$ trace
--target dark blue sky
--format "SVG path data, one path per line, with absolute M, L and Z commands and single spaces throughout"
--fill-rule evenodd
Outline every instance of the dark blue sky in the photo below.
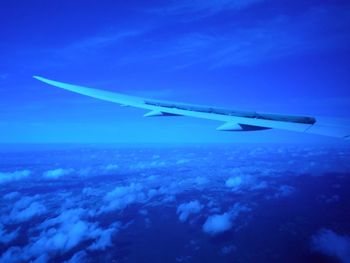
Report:
M 221 123 L 185 118 L 143 118 L 144 110 L 126 108 L 52 88 L 32 79 L 32 75 L 38 75 L 57 80 L 146 97 L 225 107 L 269 112 L 350 118 L 350 1 L 285 1 L 253 0 L 139 1 L 35 1 L 2 1 L 0 5 L 0 142 L 217 142 L 270 142 L 293 141 L 325 141 L 323 137 L 288 132 L 272 131 L 234 134 L 214 131 Z

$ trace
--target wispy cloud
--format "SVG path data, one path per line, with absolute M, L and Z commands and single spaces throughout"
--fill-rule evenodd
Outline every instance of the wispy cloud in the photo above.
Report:
M 84 38 L 78 39 L 74 41 L 63 46 L 47 50 L 45 54 L 50 56 L 56 58 L 55 61 L 56 62 L 46 61 L 45 64 L 49 64 L 55 66 L 59 65 L 68 61 L 73 61 L 76 63 L 83 61 L 85 61 L 89 58 L 95 58 L 96 56 L 100 56 L 105 53 L 111 49 L 117 48 L 126 41 L 136 37 L 144 32 L 140 30 L 123 30 L 111 33 L 98 33 Z
M 329 229 L 322 229 L 316 234 L 312 237 L 312 241 L 311 245 L 313 250 L 322 253 L 326 255 L 337 259 L 343 263 L 350 263 L 350 237 L 346 236 L 340 235 Z
M 286 197 L 292 195 L 296 190 L 293 186 L 285 185 L 281 185 L 278 189 L 276 193 L 272 196 L 275 198 L 277 198 Z
M 166 39 L 152 39 L 151 46 L 145 42 L 142 53 L 127 53 L 121 61 L 127 64 L 151 61 L 162 64 L 167 61 L 171 61 L 171 69 L 178 69 L 201 65 L 211 69 L 233 66 L 246 66 L 306 52 L 313 53 L 338 48 L 346 47 L 350 42 L 346 29 L 350 22 L 348 7 L 342 8 L 322 5 L 306 9 L 302 14 L 276 14 L 271 17 L 251 21 L 248 25 L 237 25 L 229 22 L 224 26 L 214 24 L 210 30 L 200 29 L 189 31 L 183 34 L 175 34 Z M 215 6 L 214 2 L 201 4 L 191 1 L 187 4 L 180 3 L 186 7 L 200 10 Z M 240 6 L 251 4 L 257 1 L 223 1 L 221 7 L 230 4 Z M 219 27 L 219 31 L 214 31 L 215 27 Z
M 176 15 L 190 13 L 197 13 L 197 16 L 191 18 L 198 18 L 213 15 L 218 13 L 222 11 L 234 9 L 235 10 L 240 10 L 248 7 L 264 0 L 221 0 L 217 1 L 203 0 L 191 0 L 189 1 L 181 0 L 179 1 L 173 1 L 169 4 L 160 8 L 154 9 L 152 11 L 158 14 L 169 15 Z
M 116 44 L 124 40 L 129 38 L 134 37 L 140 34 L 140 32 L 136 31 L 121 31 L 123 32 L 118 32 L 111 34 L 105 34 L 97 35 L 82 39 L 72 43 L 68 45 L 61 50 L 62 52 L 87 51 L 92 49 L 96 49 L 108 47 L 108 46 Z

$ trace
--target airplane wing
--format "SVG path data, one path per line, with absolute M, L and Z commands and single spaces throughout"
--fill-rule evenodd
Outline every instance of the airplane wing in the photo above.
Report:
M 216 129 L 222 131 L 253 131 L 269 129 L 278 129 L 299 132 L 311 133 L 349 139 L 350 137 L 350 124 L 345 124 L 341 121 L 329 120 L 323 121 L 322 119 L 309 116 L 302 116 L 275 114 L 225 109 L 188 104 L 148 99 L 126 95 L 109 91 L 69 84 L 48 79 L 38 76 L 32 76 L 36 79 L 50 85 L 94 98 L 120 104 L 123 106 L 130 106 L 148 110 L 149 112 L 144 115 L 145 117 L 166 116 L 186 116 L 219 121 L 223 123 Z

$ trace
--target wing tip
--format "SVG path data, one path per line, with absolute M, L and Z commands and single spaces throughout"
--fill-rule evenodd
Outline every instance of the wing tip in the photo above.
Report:
M 59 82 L 49 79 L 36 75 L 33 75 L 32 77 L 37 80 L 52 86 L 63 88 L 61 85 L 66 83 Z
M 36 75 L 31 76 L 35 79 L 40 80 L 38 81 L 43 81 L 46 79 L 42 77 L 37 75 Z

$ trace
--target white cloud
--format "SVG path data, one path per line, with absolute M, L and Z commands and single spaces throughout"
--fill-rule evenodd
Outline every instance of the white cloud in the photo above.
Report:
M 291 186 L 287 185 L 283 185 L 279 187 L 277 192 L 275 193 L 274 197 L 276 198 L 285 197 L 289 196 L 295 192 L 295 188 Z
M 47 210 L 45 206 L 38 201 L 37 200 L 37 196 L 32 197 L 26 196 L 24 196 L 14 204 L 12 209 L 8 216 L 7 217 L 9 221 L 16 222 L 23 222 L 31 219 L 37 216 L 44 214 Z
M 94 226 L 86 222 L 79 219 L 74 219 L 74 217 L 62 222 L 56 226 L 43 231 L 33 244 L 30 245 L 29 250 L 35 255 L 39 255 L 43 250 L 47 251 L 53 250 L 65 252 L 68 251 L 77 245 L 84 240 L 88 239 L 90 233 L 94 230 Z
M 175 202 L 176 201 L 176 197 L 173 195 L 169 195 L 165 197 L 162 201 L 163 205 L 164 203 L 168 203 Z
M 152 198 L 159 194 L 159 192 L 155 189 L 150 189 L 147 194 L 148 198 Z
M 20 193 L 16 191 L 12 192 L 9 193 L 4 195 L 3 198 L 6 200 L 11 200 L 15 199 L 20 196 Z
M 93 223 L 83 219 L 86 215 L 86 211 L 82 209 L 69 209 L 71 210 L 66 210 L 56 217 L 48 219 L 39 225 L 37 229 L 42 231 L 36 236 L 32 236 L 31 239 L 32 242 L 24 247 L 12 247 L 5 252 L 0 259 L 1 262 L 12 262 L 9 260 L 14 258 L 21 262 L 28 262 L 31 260 L 35 260 L 39 262 L 42 260 L 48 259 L 58 254 L 63 254 L 69 251 L 85 241 L 93 241 L 89 248 L 92 250 L 103 250 L 112 244 L 111 239 L 112 235 L 116 232 L 119 226 L 119 223 L 111 225 L 109 228 L 105 229 L 100 228 L 97 223 Z M 42 255 L 44 250 L 46 254 Z
M 16 246 L 12 247 L 11 247 L 1 255 L 0 260 L 0 262 L 6 263 L 25 262 L 24 258 L 22 257 L 21 252 L 22 252 L 20 247 Z
M 202 186 L 208 183 L 209 181 L 209 179 L 205 177 L 199 177 L 199 176 L 195 178 L 195 183 L 198 185 Z
M 268 183 L 266 181 L 262 181 L 260 182 L 255 184 L 251 186 L 251 190 L 260 190 L 268 188 Z
M 117 231 L 121 225 L 118 223 L 112 225 L 110 225 L 112 226 L 105 230 L 97 229 L 94 231 L 96 232 L 91 234 L 98 236 L 97 240 L 92 244 L 89 247 L 90 250 L 104 250 L 112 245 L 112 240 L 111 242 L 112 237 Z
M 225 185 L 230 188 L 238 189 L 242 184 L 243 182 L 242 178 L 240 176 L 236 176 L 234 177 L 230 177 L 230 178 L 226 180 Z
M 125 208 L 129 205 L 133 203 L 142 203 L 146 201 L 147 199 L 146 195 L 142 192 L 143 188 L 142 185 L 133 183 L 128 186 L 119 186 L 110 192 L 109 192 L 105 195 L 104 200 L 107 204 L 102 207 L 101 208 L 101 212 L 103 212 L 115 210 L 120 210 Z
M 89 196 L 97 196 L 99 193 L 100 192 L 96 189 L 91 187 L 84 187 L 82 190 L 82 194 Z
M 80 251 L 76 253 L 67 261 L 64 262 L 66 263 L 83 263 L 87 261 L 87 253 L 84 251 Z
M 154 175 L 150 175 L 152 176 L 148 176 L 147 179 L 147 180 L 152 181 L 156 179 L 157 177 Z
M 197 19 L 208 16 L 214 15 L 224 10 L 229 10 L 231 9 L 236 10 L 240 10 L 248 7 L 254 4 L 264 0 L 221 0 L 217 1 L 205 0 L 187 0 L 183 1 L 174 1 L 169 5 L 159 9 L 152 10 L 158 14 L 176 15 L 192 13 L 192 19 Z M 201 15 L 193 17 L 193 14 L 197 14 Z
M 185 222 L 191 213 L 192 214 L 196 214 L 200 212 L 202 210 L 203 206 L 204 205 L 201 205 L 199 201 L 195 200 L 190 202 L 181 204 L 177 209 L 177 214 L 179 214 L 179 219 L 181 222 Z
M 235 250 L 237 248 L 233 245 L 228 245 L 226 246 L 225 246 L 221 249 L 221 253 L 224 255 L 229 254 Z
M 119 165 L 115 164 L 110 164 L 106 165 L 104 169 L 107 171 L 115 171 L 119 169 Z
M 18 234 L 18 233 L 20 229 L 18 227 L 17 229 L 10 232 L 7 232 L 2 224 L 0 222 L 0 243 L 6 244 L 9 243 L 17 238 Z
M 24 209 L 23 210 L 14 212 L 15 214 L 10 217 L 16 220 L 16 221 L 21 222 L 26 221 L 34 217 L 44 214 L 46 212 L 46 208 L 40 203 L 38 202 L 34 202 Z
M 57 179 L 63 176 L 69 175 L 73 173 L 74 170 L 72 169 L 67 169 L 59 168 L 57 169 L 49 170 L 43 173 L 43 176 L 49 179 Z
M 115 32 L 114 34 L 93 36 L 73 43 L 58 51 L 65 53 L 84 52 L 90 51 L 88 50 L 96 49 L 105 48 L 111 45 L 113 45 L 128 38 L 134 37 L 140 34 L 142 32 L 132 31 L 126 31 L 124 32 Z
M 2 183 L 6 183 L 8 182 L 21 180 L 26 178 L 30 176 L 31 172 L 32 171 L 26 170 L 19 170 L 21 171 L 7 172 L 0 172 L 0 184 Z
M 186 159 L 180 159 L 176 161 L 177 166 L 178 165 L 181 165 L 186 164 L 190 162 L 190 160 Z
M 312 249 L 316 251 L 337 259 L 343 263 L 350 263 L 350 236 L 340 235 L 329 229 L 322 229 L 316 234 L 312 238 L 311 246 L 312 244 Z
M 213 215 L 207 218 L 207 219 L 203 226 L 203 231 L 211 235 L 215 235 L 219 233 L 224 232 L 230 229 L 231 229 L 232 226 L 231 217 L 229 213 L 225 213 L 220 215 L 219 214 Z
M 241 212 L 246 212 L 251 210 L 251 209 L 244 205 L 239 204 L 241 203 L 236 203 L 233 208 L 231 208 L 228 212 L 221 214 L 216 214 L 208 217 L 206 221 L 203 226 L 203 231 L 211 235 L 215 235 L 229 230 L 231 229 L 233 225 L 233 221 L 239 216 Z

